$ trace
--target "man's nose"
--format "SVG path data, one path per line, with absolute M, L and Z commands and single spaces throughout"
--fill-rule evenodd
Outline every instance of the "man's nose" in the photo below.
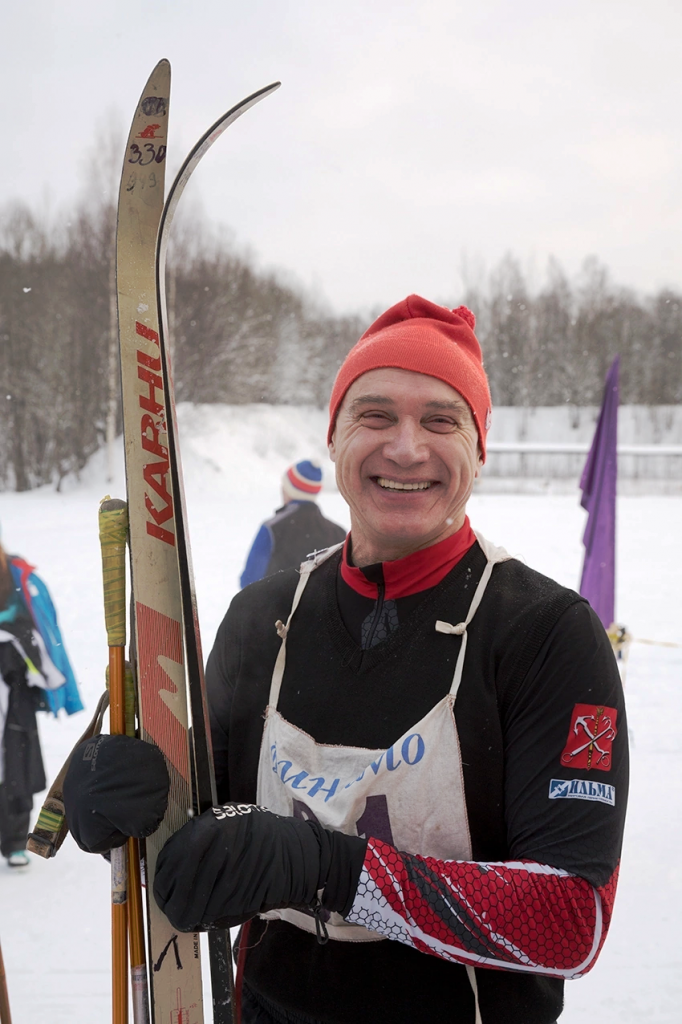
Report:
M 390 435 L 383 446 L 383 454 L 389 459 L 404 468 L 427 461 L 429 457 L 429 450 L 424 438 L 421 426 L 417 423 L 408 419 L 397 423 L 390 431 Z

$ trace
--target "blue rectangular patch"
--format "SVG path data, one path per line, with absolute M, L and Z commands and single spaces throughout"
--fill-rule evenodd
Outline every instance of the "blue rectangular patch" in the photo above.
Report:
M 600 802 L 615 806 L 615 786 L 605 783 L 581 779 L 565 780 L 551 779 L 549 789 L 549 799 L 576 799 Z

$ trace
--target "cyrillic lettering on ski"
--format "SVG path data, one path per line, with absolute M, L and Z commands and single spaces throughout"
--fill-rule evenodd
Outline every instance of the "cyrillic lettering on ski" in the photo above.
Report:
M 168 672 L 176 664 L 179 670 L 177 674 L 179 680 L 184 679 L 182 633 L 180 622 L 136 601 L 137 628 L 139 641 L 139 681 L 142 716 L 145 730 L 184 779 L 189 780 L 189 768 L 187 730 L 188 726 L 185 695 Z M 166 662 L 168 669 L 161 663 Z
M 176 544 L 173 530 L 162 524 L 174 525 L 174 508 L 170 480 L 170 466 L 167 446 L 161 443 L 159 436 L 167 431 L 158 333 L 136 320 L 136 334 L 157 346 L 154 355 L 137 349 L 138 378 L 143 384 L 138 396 L 139 404 L 143 414 L 140 423 L 142 449 L 157 457 L 143 466 L 143 475 L 147 488 L 145 492 L 145 506 L 149 515 L 146 524 L 147 533 L 172 547 Z

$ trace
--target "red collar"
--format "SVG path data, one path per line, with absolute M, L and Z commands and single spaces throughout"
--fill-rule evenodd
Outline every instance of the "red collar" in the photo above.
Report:
M 418 551 L 401 559 L 379 563 L 385 585 L 385 599 L 393 599 L 414 594 L 437 585 L 463 557 L 476 541 L 476 537 L 466 516 L 463 526 L 455 533 L 430 547 Z M 348 551 L 351 538 L 350 533 L 344 545 L 341 567 L 342 578 L 350 587 L 363 596 L 375 599 L 378 595 L 378 583 L 370 581 L 362 570 L 348 563 Z M 378 567 L 373 567 L 372 575 L 376 580 Z

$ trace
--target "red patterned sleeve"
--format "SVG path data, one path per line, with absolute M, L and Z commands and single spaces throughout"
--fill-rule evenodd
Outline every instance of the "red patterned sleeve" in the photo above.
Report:
M 486 863 L 438 860 L 401 853 L 382 841 L 370 839 L 353 906 L 346 919 L 417 949 L 460 964 L 529 972 L 561 978 L 575 978 L 593 967 L 608 931 L 615 895 L 618 868 L 604 887 L 596 888 L 583 879 L 553 867 L 529 861 Z

